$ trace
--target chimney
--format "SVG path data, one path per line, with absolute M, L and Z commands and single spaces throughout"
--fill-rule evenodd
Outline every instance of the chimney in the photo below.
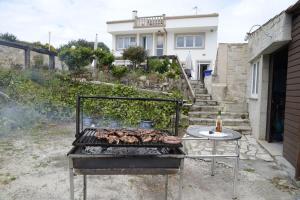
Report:
M 132 13 L 132 19 L 135 19 L 137 16 L 137 10 L 133 10 Z

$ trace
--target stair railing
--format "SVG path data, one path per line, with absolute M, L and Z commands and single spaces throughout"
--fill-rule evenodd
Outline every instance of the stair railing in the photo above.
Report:
M 195 103 L 196 99 L 196 97 L 194 91 L 187 75 L 180 61 L 179 60 L 178 56 L 176 54 L 175 59 L 177 63 L 180 67 L 180 68 L 183 78 L 185 81 L 187 85 L 188 94 L 188 98 L 193 102 L 191 103 Z

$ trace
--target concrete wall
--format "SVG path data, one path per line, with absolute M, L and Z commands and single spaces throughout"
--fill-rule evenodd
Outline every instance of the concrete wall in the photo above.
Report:
M 249 116 L 251 124 L 252 130 L 253 135 L 258 139 L 266 139 L 267 110 L 268 102 L 269 71 L 269 55 L 281 47 L 287 44 L 291 39 L 291 17 L 284 12 L 283 12 L 271 19 L 259 29 L 250 35 L 248 44 L 249 48 L 249 71 L 251 71 L 251 67 L 252 63 L 259 61 L 259 72 L 258 89 L 258 93 L 257 97 L 251 97 L 251 84 L 252 76 L 249 72 L 248 81 L 247 92 L 248 104 Z
M 24 63 L 25 58 L 24 57 L 24 50 L 19 49 L 5 46 L 0 45 L 0 67 L 3 68 L 20 67 L 24 68 L 25 64 Z M 43 66 L 48 66 L 49 60 L 49 56 L 44 54 L 42 54 L 35 52 L 31 51 L 30 54 L 30 60 L 31 66 L 34 66 L 34 58 L 37 56 L 41 56 L 43 61 Z M 60 61 L 58 57 L 55 57 L 55 68 L 58 69 L 62 69 L 64 64 Z
M 247 92 L 247 78 L 249 73 L 248 54 L 248 45 L 245 43 L 220 43 L 218 49 L 216 61 L 216 65 L 214 73 L 212 79 L 210 77 L 205 81 L 209 91 L 213 98 L 223 103 L 226 111 L 227 110 L 238 112 L 247 112 L 247 100 L 246 96 Z M 211 86 L 208 85 L 209 79 L 211 79 Z

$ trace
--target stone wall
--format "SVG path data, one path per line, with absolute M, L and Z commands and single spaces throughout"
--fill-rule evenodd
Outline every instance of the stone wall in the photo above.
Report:
M 19 67 L 24 68 L 25 64 L 24 63 L 25 60 L 24 55 L 24 50 L 11 47 L 4 46 L 0 45 L 0 67 L 3 68 Z M 32 68 L 35 64 L 35 61 L 37 57 L 41 58 L 42 62 L 42 66 L 43 66 L 47 67 L 49 62 L 49 56 L 47 55 L 31 51 L 30 54 L 30 61 Z M 55 57 L 55 68 L 57 69 L 61 69 L 65 66 L 64 65 L 58 58 L 59 57 Z
M 245 43 L 220 43 L 218 49 L 215 71 L 214 71 L 211 82 L 210 90 L 208 90 L 214 99 L 219 101 L 225 106 L 225 110 L 235 111 L 236 112 L 247 112 L 247 80 L 249 71 L 248 54 L 248 45 Z

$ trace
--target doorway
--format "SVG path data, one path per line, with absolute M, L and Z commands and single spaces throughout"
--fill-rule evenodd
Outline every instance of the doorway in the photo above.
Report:
M 156 50 L 156 56 L 163 56 L 164 50 L 164 35 L 161 33 L 157 35 Z
M 140 40 L 140 45 L 147 51 L 147 55 L 150 55 L 148 56 L 152 55 L 152 50 L 153 42 L 152 35 L 141 35 Z
M 210 65 L 210 62 L 204 62 L 200 61 L 198 62 L 197 63 L 197 80 L 201 81 L 200 82 L 204 83 L 204 78 L 205 76 L 204 71 L 208 69 Z
M 284 47 L 270 55 L 269 81 L 268 102 L 268 112 L 267 129 L 266 140 L 269 142 L 283 142 L 284 126 L 285 102 L 286 92 L 287 65 L 288 57 L 288 47 Z

